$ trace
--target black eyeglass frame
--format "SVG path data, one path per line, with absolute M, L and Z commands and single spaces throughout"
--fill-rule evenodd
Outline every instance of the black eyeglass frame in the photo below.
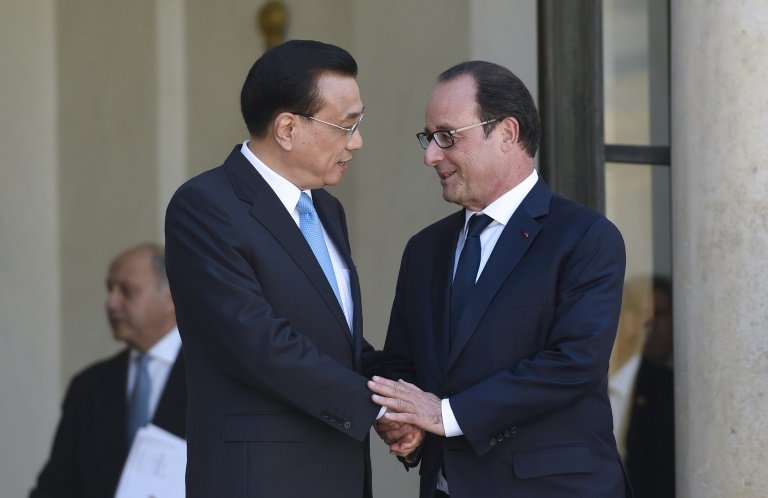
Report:
M 437 130 L 431 133 L 424 132 L 420 132 L 416 134 L 417 139 L 424 150 L 426 150 L 430 142 L 434 139 L 439 148 L 446 149 L 452 147 L 455 143 L 453 137 L 456 133 L 495 122 L 502 118 L 494 118 L 489 120 L 479 123 L 451 130 Z

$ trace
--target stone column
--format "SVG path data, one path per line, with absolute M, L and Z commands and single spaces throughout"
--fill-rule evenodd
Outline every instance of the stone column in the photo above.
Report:
M 58 194 L 57 187 L 58 175 L 56 117 L 57 113 L 55 23 L 56 1 L 2 1 L 0 20 L 0 165 L 0 421 L 0 496 L 26 496 L 49 451 L 52 433 L 59 413 L 60 399 L 60 283 Z
M 673 260 L 675 315 L 676 432 L 678 496 L 685 498 L 731 497 L 763 497 L 768 487 L 768 388 L 768 304 L 768 164 L 768 3 L 761 0 L 715 0 L 704 2 L 693 0 L 671 0 L 672 164 Z

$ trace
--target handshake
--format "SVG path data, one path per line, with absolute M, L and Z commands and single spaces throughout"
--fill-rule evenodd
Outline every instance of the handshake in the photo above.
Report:
M 368 383 L 368 388 L 373 392 L 372 399 L 376 404 L 387 408 L 386 412 L 374 425 L 375 430 L 384 442 L 389 445 L 390 453 L 400 457 L 406 457 L 415 451 L 422 443 L 427 431 L 441 436 L 445 435 L 442 417 L 442 404 L 441 399 L 431 393 L 425 392 L 414 385 L 403 380 L 393 381 L 375 375 Z

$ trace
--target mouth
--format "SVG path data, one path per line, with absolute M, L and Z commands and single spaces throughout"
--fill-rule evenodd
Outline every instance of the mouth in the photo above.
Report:
M 342 161 L 337 162 L 337 164 L 340 168 L 345 169 L 349 168 L 348 167 L 348 162 L 351 161 L 351 158 L 349 158 Z
M 448 172 L 438 172 L 439 178 L 442 180 L 440 181 L 445 181 L 456 173 L 456 171 L 452 171 Z

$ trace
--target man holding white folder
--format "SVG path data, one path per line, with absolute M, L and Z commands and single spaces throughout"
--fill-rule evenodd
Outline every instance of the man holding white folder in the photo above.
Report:
M 107 295 L 105 306 L 114 337 L 130 346 L 113 357 L 94 364 L 75 376 L 68 389 L 50 457 L 40 474 L 35 488 L 31 491 L 30 498 L 65 497 L 113 497 L 137 429 L 151 423 L 183 438 L 185 434 L 186 402 L 186 384 L 181 344 L 176 326 L 175 312 L 165 273 L 164 248 L 153 244 L 143 244 L 119 254 L 110 265 L 106 281 Z

